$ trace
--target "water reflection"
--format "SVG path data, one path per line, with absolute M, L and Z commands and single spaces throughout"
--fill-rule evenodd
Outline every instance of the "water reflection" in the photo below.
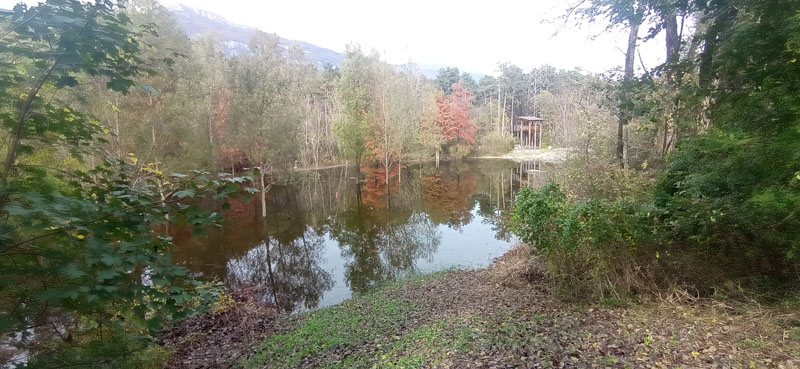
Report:
M 183 229 L 170 230 L 176 242 L 175 259 L 207 279 L 220 279 L 231 285 L 258 284 L 266 287 L 266 297 L 285 309 L 294 311 L 335 304 L 355 293 L 365 292 L 377 284 L 415 272 L 428 272 L 453 266 L 484 266 L 509 248 L 512 240 L 507 230 L 514 199 L 521 184 L 542 185 L 547 173 L 540 164 L 493 160 L 476 160 L 445 164 L 437 168 L 429 164 L 413 164 L 400 170 L 393 168 L 387 182 L 383 168 L 363 169 L 364 181 L 356 181 L 352 172 L 341 168 L 301 173 L 291 186 L 273 186 L 268 198 L 267 219 L 261 218 L 260 202 L 231 201 L 229 210 L 222 210 L 221 204 L 209 203 L 204 206 L 226 213 L 227 224 L 221 228 L 208 230 L 208 235 L 196 236 Z
M 539 161 L 523 161 L 518 163 L 519 167 L 514 169 L 514 172 L 519 182 L 526 186 L 537 188 L 545 185 L 549 180 L 549 172 L 547 166 L 547 164 Z
M 346 281 L 352 291 L 362 293 L 377 284 L 415 271 L 416 262 L 421 259 L 430 259 L 441 243 L 441 234 L 427 215 L 423 213 L 415 213 L 405 217 L 400 211 L 392 215 L 384 209 L 370 207 L 362 205 L 340 215 L 330 225 L 331 237 L 338 242 L 342 257 L 347 260 L 345 273 Z
M 316 307 L 323 293 L 332 287 L 332 281 L 330 273 L 323 269 L 319 264 L 323 245 L 323 236 L 308 230 L 302 237 L 283 244 L 279 239 L 271 239 L 248 251 L 244 256 L 227 261 L 227 280 L 229 284 L 235 286 L 257 284 L 267 287 L 267 294 L 278 306 L 288 311 L 295 311 L 303 308 L 308 309 Z

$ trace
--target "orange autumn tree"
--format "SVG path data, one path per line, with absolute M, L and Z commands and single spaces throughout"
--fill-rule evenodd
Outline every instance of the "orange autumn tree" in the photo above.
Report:
M 475 141 L 475 136 L 477 128 L 475 122 L 470 119 L 470 111 L 474 97 L 473 93 L 464 87 L 459 83 L 452 84 L 452 93 L 444 99 L 438 99 L 437 102 L 439 106 L 439 122 L 445 138 L 450 146 L 450 155 L 460 158 L 469 154 Z
M 432 89 L 429 93 L 423 104 L 423 111 L 420 119 L 418 123 L 418 142 L 422 149 L 426 154 L 435 153 L 436 165 L 438 168 L 440 152 L 445 141 L 440 120 L 441 115 L 441 110 L 446 107 L 443 91 L 436 89 Z
M 428 95 L 428 99 L 424 106 L 421 118 L 418 124 L 419 134 L 419 142 L 425 150 L 435 151 L 437 167 L 439 162 L 439 153 L 442 148 L 448 147 L 451 155 L 458 158 L 462 158 L 469 154 L 475 141 L 475 136 L 477 129 L 475 122 L 470 119 L 470 112 L 474 95 L 460 83 L 454 83 L 452 87 L 452 94 L 445 96 L 441 90 L 436 89 Z

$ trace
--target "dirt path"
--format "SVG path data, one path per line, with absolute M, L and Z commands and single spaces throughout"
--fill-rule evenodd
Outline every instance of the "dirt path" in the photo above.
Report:
M 552 297 L 526 252 L 516 250 L 499 259 L 492 267 L 480 270 L 442 272 L 391 285 L 377 292 L 299 317 L 284 318 L 284 331 L 264 338 L 235 363 L 227 364 L 250 368 L 643 368 L 800 368 L 800 323 L 795 315 L 779 316 L 753 306 L 745 310 L 735 310 L 717 305 L 682 305 L 648 304 L 614 308 L 569 304 Z

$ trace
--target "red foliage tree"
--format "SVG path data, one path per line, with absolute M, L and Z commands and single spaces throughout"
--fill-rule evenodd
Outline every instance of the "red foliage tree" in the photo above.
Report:
M 470 145 L 475 142 L 476 124 L 470 118 L 470 110 L 474 96 L 471 91 L 465 88 L 458 82 L 452 85 L 453 92 L 445 98 L 437 98 L 437 103 L 439 107 L 439 114 L 437 122 L 442 128 L 442 132 L 447 140 L 453 143 L 465 143 Z
M 453 93 L 447 96 L 448 116 L 448 125 L 443 128 L 444 133 L 448 140 L 460 140 L 471 145 L 475 142 L 475 132 L 477 128 L 475 124 L 469 117 L 470 108 L 472 107 L 472 101 L 475 97 L 470 90 L 467 89 L 459 83 L 453 83 Z
M 452 129 L 453 125 L 453 120 L 450 105 L 448 101 L 448 98 L 442 95 L 436 97 L 436 103 L 438 107 L 438 114 L 436 118 L 436 124 L 440 127 L 445 140 L 450 140 L 456 138 L 451 134 L 455 131 Z

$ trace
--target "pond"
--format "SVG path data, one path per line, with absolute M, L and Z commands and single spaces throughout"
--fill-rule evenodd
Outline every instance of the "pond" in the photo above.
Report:
M 227 220 L 222 227 L 209 229 L 205 236 L 193 236 L 190 230 L 178 229 L 171 232 L 176 244 L 173 252 L 174 260 L 207 280 L 219 279 L 232 287 L 255 284 L 264 286 L 266 297 L 288 311 L 301 311 L 335 304 L 384 282 L 416 273 L 427 273 L 455 267 L 474 268 L 487 266 L 516 242 L 508 230 L 514 200 L 521 185 L 540 186 L 546 182 L 550 170 L 545 163 L 517 162 L 495 159 L 476 159 L 441 163 L 437 169 L 433 163 L 416 163 L 392 172 L 387 186 L 383 168 L 362 168 L 364 180 L 356 182 L 353 168 L 340 167 L 322 170 L 297 172 L 290 184 L 272 186 L 267 201 L 267 218 L 261 218 L 260 200 L 230 201 L 230 209 L 222 211 L 220 204 L 205 204 L 223 212 Z

